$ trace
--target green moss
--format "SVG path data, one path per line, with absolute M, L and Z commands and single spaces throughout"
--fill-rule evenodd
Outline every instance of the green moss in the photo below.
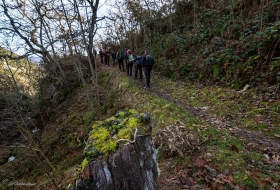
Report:
M 108 153 L 114 152 L 117 148 L 117 142 L 111 139 L 107 141 L 105 145 L 103 145 L 99 144 L 102 146 L 99 146 L 100 150 L 101 153 L 105 155 L 110 154 Z
M 119 139 L 133 140 L 136 127 L 138 131 L 137 135 L 146 134 L 146 127 L 145 127 L 148 123 L 146 118 L 148 114 L 140 113 L 139 114 L 136 110 L 132 109 L 131 110 L 119 112 L 114 116 L 103 121 L 98 121 L 92 125 L 92 130 L 89 134 L 89 137 L 85 147 L 84 152 L 85 158 L 78 170 L 78 173 L 81 172 L 91 159 L 96 159 L 103 158 L 114 152 L 122 145 L 118 143 Z
M 102 121 L 97 121 L 97 122 L 93 124 L 92 129 L 97 129 L 102 123 Z
M 145 126 L 147 123 L 144 118 L 145 114 L 136 112 L 136 110 L 132 109 L 131 110 L 119 112 L 114 116 L 103 121 L 99 121 L 93 124 L 84 152 L 85 156 L 89 159 L 94 159 L 100 157 L 107 156 L 111 153 L 117 150 L 119 146 L 117 142 L 120 139 L 124 139 L 133 140 L 133 135 L 137 127 L 139 131 L 138 135 L 146 132 Z
M 131 117 L 133 118 L 129 118 L 127 121 L 127 122 L 126 126 L 131 129 L 133 129 L 138 125 L 139 119 L 140 118 Z
M 89 161 L 88 162 L 87 158 L 84 158 L 83 162 L 82 163 L 82 168 L 83 170 L 85 166 L 88 165 Z
M 105 142 L 109 137 L 109 135 L 110 135 L 108 130 L 104 128 L 99 128 L 96 130 L 91 132 L 92 134 L 91 133 L 90 138 L 92 138 L 95 143 L 97 144 Z
M 118 135 L 118 139 L 130 139 L 131 137 L 131 133 L 132 135 L 131 130 L 132 129 L 127 128 L 125 129 L 123 129 L 119 131 Z

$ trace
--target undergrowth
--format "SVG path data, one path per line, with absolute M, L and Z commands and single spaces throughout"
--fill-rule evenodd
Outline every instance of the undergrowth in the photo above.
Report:
M 112 101 L 106 101 L 108 111 L 104 115 L 101 107 L 96 107 L 97 112 L 92 113 L 84 100 L 80 96 L 85 93 L 82 87 L 73 94 L 69 96 L 64 104 L 67 108 L 63 113 L 55 115 L 53 119 L 56 123 L 48 126 L 46 132 L 42 141 L 46 150 L 50 150 L 47 155 L 53 165 L 57 168 L 56 171 L 58 175 L 57 180 L 62 188 L 68 185 L 66 183 L 72 183 L 74 179 L 71 172 L 83 162 L 83 152 L 85 143 L 88 139 L 92 124 L 99 120 L 103 120 L 114 115 L 119 111 L 133 109 L 141 113 L 150 113 L 153 130 L 153 134 L 161 130 L 164 126 L 177 121 L 181 121 L 193 132 L 197 133 L 201 139 L 205 138 L 210 139 L 199 146 L 201 147 L 184 158 L 178 157 L 168 158 L 160 152 L 158 152 L 158 162 L 163 174 L 168 173 L 173 173 L 176 168 L 181 168 L 189 171 L 189 175 L 196 176 L 192 179 L 201 184 L 207 185 L 204 175 L 197 176 L 196 171 L 204 169 L 194 163 L 205 161 L 209 167 L 216 171 L 211 175 L 213 179 L 226 175 L 231 176 L 234 181 L 221 184 L 218 186 L 225 188 L 232 185 L 249 188 L 253 188 L 259 186 L 261 182 L 272 178 L 275 183 L 280 180 L 276 174 L 279 173 L 279 167 L 272 172 L 268 165 L 264 165 L 267 159 L 265 155 L 247 146 L 248 142 L 237 138 L 227 131 L 202 120 L 197 116 L 187 111 L 179 105 L 162 98 L 144 89 L 140 83 L 132 78 L 123 76 L 121 72 L 108 68 L 102 76 L 106 76 L 112 79 L 101 84 L 106 89 L 101 98 L 109 97 L 108 94 L 114 94 Z M 194 83 L 176 82 L 154 74 L 152 76 L 152 86 L 156 86 L 164 92 L 191 105 L 205 110 L 205 113 L 219 115 L 223 118 L 232 118 L 228 120 L 241 125 L 244 122 L 249 123 L 248 127 L 254 128 L 256 120 L 251 114 L 258 115 L 259 118 L 269 116 L 272 125 L 279 126 L 278 110 L 279 102 L 275 101 L 260 101 L 260 96 L 255 94 L 255 99 L 251 99 L 251 95 L 255 93 L 254 89 L 249 89 L 242 93 L 219 86 L 205 87 Z M 35 175 L 41 175 L 42 173 L 39 168 L 29 169 L 28 170 L 31 179 L 36 180 L 38 187 L 46 186 L 47 183 L 44 177 L 35 177 Z M 277 127 L 270 131 L 266 131 L 267 127 L 262 127 L 263 131 L 272 135 L 277 132 Z M 27 175 L 25 166 L 20 165 L 20 171 L 24 171 L 20 175 L 25 176 Z M 97 102 L 97 94 L 94 93 L 92 101 Z M 167 167 L 162 164 L 168 159 L 170 163 Z M 263 188 L 270 187 L 269 183 L 263 186 Z M 9 179 L 16 177 L 12 175 Z M 89 161 L 85 160 L 84 165 Z M 12 168 L 7 166 L 7 170 Z M 253 107 L 252 103 L 256 103 Z
M 249 188 L 260 186 L 261 183 L 263 188 L 269 187 L 269 183 L 264 185 L 261 182 L 275 175 L 278 171 L 272 172 L 268 166 L 263 167 L 262 163 L 265 163 L 267 158 L 260 152 L 251 149 L 246 146 L 247 142 L 238 138 L 224 129 L 220 129 L 214 125 L 209 123 L 200 121 L 200 119 L 176 104 L 169 102 L 154 95 L 154 94 L 142 89 L 138 82 L 130 78 L 123 78 L 123 83 L 125 80 L 129 84 L 133 83 L 134 85 L 130 85 L 126 92 L 122 97 L 123 101 L 130 101 L 129 108 L 151 113 L 154 126 L 153 131 L 160 131 L 164 126 L 177 121 L 182 121 L 189 129 L 198 133 L 202 138 L 205 137 L 211 139 L 201 146 L 201 155 L 211 155 L 207 164 L 217 170 L 216 177 L 229 171 L 234 180 L 233 185 Z M 250 106 L 254 101 L 247 95 L 256 92 L 252 88 L 248 92 L 242 93 L 223 87 L 216 86 L 210 87 L 200 87 L 194 84 L 173 81 L 154 75 L 152 78 L 152 85 L 156 86 L 161 89 L 164 93 L 169 93 L 177 99 L 180 99 L 196 107 L 204 109 L 207 114 L 218 115 L 223 118 L 230 118 L 229 121 L 234 121 L 233 125 L 238 124 L 243 127 L 242 122 L 239 117 L 243 118 L 240 109 L 244 115 L 252 110 L 260 114 L 266 114 L 270 115 L 272 112 L 268 113 L 264 112 L 262 108 L 259 109 L 257 104 L 254 108 Z M 173 167 L 179 167 L 186 164 L 185 160 L 178 161 L 177 158 L 172 158 Z M 279 126 L 279 118 L 275 117 L 270 119 L 275 126 Z M 271 131 L 263 130 L 263 132 L 272 135 L 277 133 L 277 127 Z M 245 120 L 252 121 L 250 127 L 255 127 L 255 118 L 249 117 Z M 191 159 L 202 159 L 203 157 L 197 157 L 195 152 L 190 155 Z M 159 152 L 158 156 L 160 161 L 164 161 L 164 156 Z M 193 163 L 190 162 L 185 168 L 191 169 Z M 225 187 L 232 184 L 230 182 L 220 185 Z M 279 105 L 279 102 L 270 102 L 274 106 Z M 276 183 L 280 178 L 272 178 Z M 204 179 L 201 182 L 203 183 Z
M 169 78 L 185 80 L 186 79 L 207 84 L 221 84 L 230 87 L 241 89 L 247 84 L 251 86 L 268 85 L 279 85 L 280 79 L 279 71 L 280 65 L 279 58 L 280 22 L 275 18 L 279 16 L 277 12 L 278 1 L 270 1 L 264 8 L 264 13 L 250 14 L 243 15 L 238 3 L 233 3 L 229 6 L 222 6 L 216 9 L 209 9 L 201 7 L 197 16 L 199 21 L 195 30 L 194 23 L 180 23 L 180 20 L 184 20 L 184 17 L 177 21 L 183 26 L 183 30 L 175 30 L 172 32 L 161 33 L 159 32 L 154 34 L 150 48 L 152 54 L 160 64 L 155 64 L 155 69 L 162 75 Z M 259 4 L 251 2 L 246 2 L 253 5 L 246 6 L 244 11 L 252 9 L 256 10 L 261 8 Z M 235 10 L 233 15 L 229 14 L 230 10 Z M 216 4 L 223 3 L 222 1 Z M 181 6 L 189 4 L 186 3 Z

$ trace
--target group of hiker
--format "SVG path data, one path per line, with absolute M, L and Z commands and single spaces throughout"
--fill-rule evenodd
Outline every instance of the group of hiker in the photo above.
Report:
M 145 51 L 144 55 L 139 54 L 138 52 L 136 56 L 135 57 L 130 49 L 128 49 L 124 50 L 126 51 L 122 51 L 120 48 L 117 52 L 113 51 L 105 51 L 101 49 L 100 48 L 99 53 L 99 54 L 101 61 L 102 64 L 105 64 L 105 66 L 110 66 L 110 57 L 112 58 L 112 62 L 113 66 L 116 66 L 116 62 L 117 62 L 120 70 L 124 72 L 125 70 L 124 63 L 125 61 L 127 76 L 132 76 L 132 73 L 134 69 L 134 76 L 136 80 L 138 77 L 138 72 L 139 74 L 139 78 L 142 82 L 143 78 L 143 73 L 144 71 L 146 81 L 146 85 L 145 88 L 150 88 L 150 74 L 154 64 L 154 60 L 153 58 L 148 51 Z

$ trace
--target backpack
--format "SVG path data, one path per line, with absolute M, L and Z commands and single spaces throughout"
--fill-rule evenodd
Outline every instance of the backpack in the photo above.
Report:
M 110 54 L 106 53 L 105 54 L 105 59 L 108 60 L 110 59 Z
M 116 58 L 120 59 L 123 59 L 123 52 L 120 50 L 118 53 L 118 57 Z
M 134 60 L 134 58 L 132 54 L 129 54 L 128 56 L 128 60 L 129 62 L 133 62 Z
M 143 65 L 144 61 L 144 57 L 142 56 L 137 56 L 136 61 L 137 65 Z
M 146 61 L 145 66 L 153 66 L 154 64 L 154 60 L 152 56 L 150 55 L 146 55 Z
M 129 54 L 127 52 L 127 50 L 124 54 L 124 57 L 127 61 Z

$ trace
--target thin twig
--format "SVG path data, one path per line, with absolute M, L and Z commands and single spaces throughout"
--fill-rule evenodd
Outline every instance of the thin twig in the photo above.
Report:
M 134 138 L 133 141 L 132 141 L 128 139 L 118 139 L 117 142 L 118 143 L 123 141 L 131 143 L 134 143 L 136 140 L 138 129 L 137 127 L 134 134 Z
M 17 146 L 10 146 L 0 145 L 0 147 L 13 149 L 14 148 L 25 148 L 29 149 L 31 147 L 23 146 L 25 145 Z M 33 148 L 33 150 L 41 152 L 40 151 L 40 150 Z

